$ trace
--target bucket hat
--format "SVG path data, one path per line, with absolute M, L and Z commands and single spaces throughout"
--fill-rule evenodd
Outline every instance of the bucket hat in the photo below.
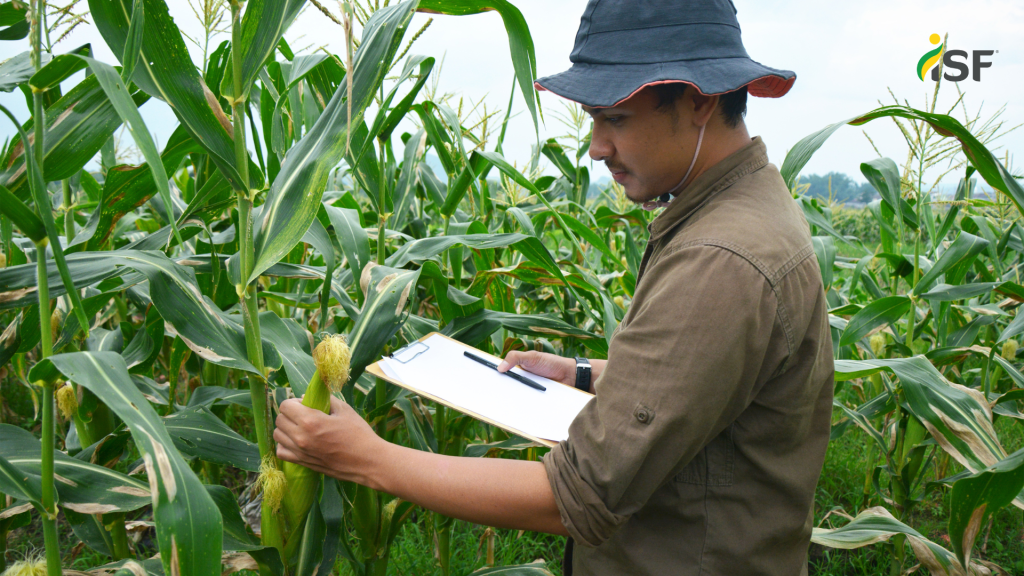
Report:
M 746 86 L 751 96 L 775 98 L 783 96 L 792 86 L 796 77 L 795 72 L 767 67 L 751 59 L 743 46 L 735 7 L 731 0 L 590 0 L 583 14 L 570 60 L 573 64 L 569 70 L 536 80 L 535 87 L 594 108 L 615 106 L 646 86 L 665 83 L 682 82 L 692 85 L 701 93 L 709 96 L 734 91 Z

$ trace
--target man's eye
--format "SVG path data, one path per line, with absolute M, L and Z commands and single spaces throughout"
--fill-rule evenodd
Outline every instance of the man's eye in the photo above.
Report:
M 607 122 L 613 125 L 615 125 L 619 124 L 622 118 L 621 116 L 609 116 L 605 118 Z

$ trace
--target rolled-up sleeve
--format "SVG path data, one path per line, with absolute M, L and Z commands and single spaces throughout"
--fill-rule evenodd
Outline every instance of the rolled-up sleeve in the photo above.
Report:
M 581 412 L 570 427 L 569 436 L 543 458 L 562 521 L 570 535 L 582 545 L 597 546 L 610 538 L 663 485 L 749 405 L 763 383 L 768 346 L 777 321 L 777 300 L 770 282 L 747 258 L 722 246 L 699 245 L 671 247 L 647 268 L 634 298 L 634 308 L 611 342 L 607 366 L 595 384 L 596 396 Z

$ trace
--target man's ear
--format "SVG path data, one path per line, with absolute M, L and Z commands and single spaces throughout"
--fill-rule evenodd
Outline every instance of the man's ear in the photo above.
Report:
M 719 103 L 720 99 L 719 95 L 715 95 L 709 96 L 699 93 L 695 88 L 691 88 L 692 91 L 685 100 L 691 108 L 692 114 L 692 123 L 697 127 L 705 126 L 709 122 Z

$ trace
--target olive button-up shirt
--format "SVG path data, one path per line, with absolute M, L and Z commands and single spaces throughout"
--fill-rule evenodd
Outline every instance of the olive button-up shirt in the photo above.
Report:
M 806 575 L 814 493 L 829 437 L 834 373 L 827 304 L 806 221 L 775 166 L 768 162 L 765 146 L 758 137 L 696 178 L 653 222 L 632 304 L 610 343 L 608 364 L 595 384 L 596 396 L 573 421 L 568 437 L 543 458 L 564 525 L 576 542 L 573 558 L 574 576 L 634 574 Z

